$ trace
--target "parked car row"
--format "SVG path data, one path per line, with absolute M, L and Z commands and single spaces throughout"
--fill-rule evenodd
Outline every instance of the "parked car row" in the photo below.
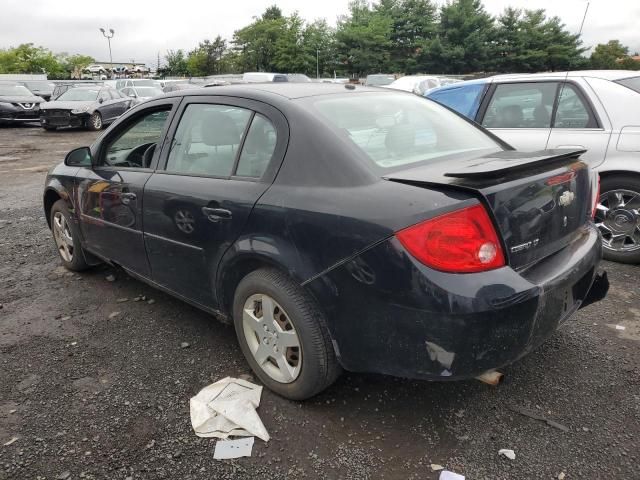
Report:
M 445 86 L 428 92 L 427 97 L 448 107 L 483 127 L 517 149 L 527 151 L 566 148 L 586 150 L 582 157 L 599 174 L 601 181 L 599 200 L 596 212 L 596 223 L 602 234 L 605 258 L 626 263 L 640 263 L 640 74 L 620 70 L 516 75 L 502 75 Z

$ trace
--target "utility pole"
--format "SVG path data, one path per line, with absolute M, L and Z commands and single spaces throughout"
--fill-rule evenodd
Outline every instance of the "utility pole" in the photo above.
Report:
M 316 78 L 319 79 L 319 50 L 317 47 L 316 52 Z
M 109 47 L 110 60 L 111 68 L 113 68 L 112 52 L 110 42 L 111 38 L 113 38 L 114 34 L 114 29 L 109 29 L 110 34 L 107 34 L 104 28 L 100 28 L 100 30 L 105 38 L 107 38 Z
M 156 76 L 157 76 L 160 69 L 160 54 L 158 50 L 157 57 L 157 61 Z

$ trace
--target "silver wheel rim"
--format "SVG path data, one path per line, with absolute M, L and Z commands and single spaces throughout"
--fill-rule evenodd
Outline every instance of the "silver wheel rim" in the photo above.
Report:
M 101 116 L 98 114 L 94 114 L 93 119 L 93 124 L 94 128 L 98 129 L 101 128 Z
M 55 212 L 53 220 L 53 229 L 54 239 L 60 255 L 65 262 L 72 262 L 74 249 L 73 244 L 73 239 L 69 225 L 64 215 L 60 212 Z
M 248 346 L 255 360 L 261 369 L 274 380 L 281 383 L 291 383 L 299 376 L 302 364 L 302 351 L 297 333 L 288 315 L 280 305 L 272 298 L 264 294 L 254 294 L 246 300 L 243 310 L 243 332 Z
M 624 253 L 637 251 L 640 247 L 640 193 L 624 189 L 617 189 L 601 194 L 596 210 L 595 222 L 602 235 L 604 248 L 611 251 Z
M 174 214 L 174 219 L 175 223 L 179 230 L 185 233 L 189 234 L 193 232 L 195 228 L 194 226 L 195 220 L 193 216 L 189 211 L 185 210 L 179 210 Z

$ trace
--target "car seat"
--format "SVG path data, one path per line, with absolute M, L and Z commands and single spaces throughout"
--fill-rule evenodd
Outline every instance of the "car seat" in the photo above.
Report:
M 202 155 L 192 161 L 188 169 L 189 173 L 222 176 L 227 176 L 231 173 L 235 159 L 237 146 L 239 145 L 241 134 L 233 119 L 225 113 L 214 110 L 208 110 L 203 113 L 199 120 L 199 133 L 202 142 L 206 145 L 214 148 Z

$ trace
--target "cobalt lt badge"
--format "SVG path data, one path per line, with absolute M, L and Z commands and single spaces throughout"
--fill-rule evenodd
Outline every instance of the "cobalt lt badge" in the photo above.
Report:
M 562 193 L 559 198 L 559 204 L 563 207 L 570 205 L 573 201 L 575 197 L 575 194 L 571 191 L 567 190 Z

